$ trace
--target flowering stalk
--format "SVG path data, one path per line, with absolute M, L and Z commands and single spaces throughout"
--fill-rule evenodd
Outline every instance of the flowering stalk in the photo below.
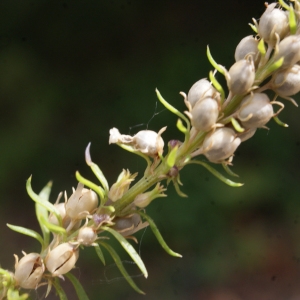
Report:
M 272 117 L 280 126 L 288 126 L 277 118 L 285 105 L 276 98 L 283 98 L 298 106 L 291 96 L 300 91 L 300 0 L 288 4 L 282 1 L 268 5 L 259 22 L 253 19 L 251 27 L 255 33 L 242 39 L 235 49 L 235 62 L 228 70 L 216 62 L 207 48 L 207 57 L 215 69 L 209 73 L 209 80 L 205 78 L 199 80 L 192 86 L 187 95 L 181 91 L 187 110 L 182 113 L 165 100 L 156 89 L 158 99 L 168 110 L 178 116 L 177 128 L 183 135 L 182 141 L 172 140 L 168 142 L 168 150 L 164 151 L 165 144 L 162 136 L 166 126 L 157 133 L 150 130 L 142 130 L 133 136 L 121 134 L 117 128 L 111 128 L 109 142 L 144 158 L 147 166 L 142 178 L 135 185 L 131 185 L 138 173 L 131 174 L 129 170 L 123 170 L 115 183 L 110 186 L 100 168 L 92 161 L 90 153 L 90 143 L 86 149 L 85 159 L 99 182 L 95 183 L 76 173 L 78 184 L 69 197 L 66 192 L 60 193 L 55 203 L 49 202 L 51 182 L 38 194 L 33 191 L 29 177 L 26 187 L 29 195 L 35 203 L 37 219 L 41 228 L 42 235 L 30 229 L 8 224 L 10 229 L 34 238 L 42 245 L 39 253 L 24 253 L 21 259 L 15 254 L 15 272 L 10 272 L 0 268 L 0 299 L 26 299 L 28 294 L 19 294 L 20 289 L 36 289 L 42 285 L 48 285 L 47 296 L 53 285 L 60 299 L 67 299 L 58 278 L 67 277 L 73 284 L 80 299 L 89 299 L 78 280 L 70 273 L 80 256 L 80 249 L 89 246 L 93 247 L 101 262 L 105 265 L 105 257 L 101 249 L 106 249 L 130 285 L 139 293 L 144 293 L 136 285 L 124 267 L 118 253 L 113 249 L 104 233 L 108 233 L 113 238 L 117 239 L 146 278 L 148 274 L 142 259 L 128 240 L 137 241 L 133 234 L 142 229 L 149 226 L 163 248 L 172 256 L 181 257 L 181 255 L 171 250 L 164 240 L 151 217 L 146 213 L 145 209 L 154 199 L 166 197 L 167 187 L 161 184 L 165 180 L 167 185 L 172 181 L 179 196 L 186 196 L 181 190 L 180 172 L 186 165 L 197 164 L 204 167 L 223 182 L 236 188 L 243 184 L 234 182 L 217 171 L 212 164 L 221 164 L 229 176 L 237 176 L 230 169 L 235 151 L 241 143 L 254 136 L 258 128 L 268 129 L 266 125 Z M 227 94 L 215 77 L 216 71 L 225 76 L 228 90 Z M 265 90 L 270 90 L 274 93 L 272 97 L 266 94 Z M 206 157 L 208 162 L 197 159 L 202 155 Z M 274 105 L 278 107 L 275 112 Z M 267 83 L 261 86 L 268 79 Z

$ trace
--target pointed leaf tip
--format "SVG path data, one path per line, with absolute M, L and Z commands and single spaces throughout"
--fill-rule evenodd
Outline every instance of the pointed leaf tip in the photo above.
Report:
M 89 167 L 92 163 L 90 152 L 90 149 L 91 143 L 90 141 L 87 147 L 86 146 L 85 155 L 85 159 L 88 166 L 89 164 Z

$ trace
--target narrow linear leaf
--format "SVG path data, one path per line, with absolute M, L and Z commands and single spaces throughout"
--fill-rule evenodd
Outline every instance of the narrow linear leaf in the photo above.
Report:
M 115 237 L 137 265 L 143 274 L 146 279 L 148 277 L 148 273 L 144 264 L 142 260 L 139 255 L 133 247 L 121 234 L 114 230 L 108 227 L 102 226 L 100 228 L 109 232 Z
M 210 51 L 209 46 L 207 46 L 207 56 L 209 61 L 213 67 L 223 75 L 225 75 L 225 68 L 217 63 L 213 58 Z
M 168 167 L 172 168 L 174 165 L 176 161 L 176 157 L 178 149 L 178 146 L 177 146 L 173 148 L 167 158 L 167 163 Z
M 263 57 L 266 53 L 266 49 L 265 44 L 263 38 L 259 41 L 258 45 L 258 49 L 262 56 L 263 54 Z
M 90 147 L 91 143 L 89 143 L 85 151 L 85 156 L 87 164 L 90 166 L 93 172 L 98 179 L 102 185 L 106 194 L 108 193 L 109 187 L 108 183 L 103 173 L 99 167 L 98 165 L 93 162 L 92 161 L 90 153 Z
M 92 182 L 80 175 L 79 170 L 78 172 L 77 170 L 75 175 L 77 180 L 81 183 L 93 190 L 99 195 L 101 204 L 104 198 L 104 190 L 99 186 L 98 186 Z
M 73 285 L 75 289 L 77 295 L 80 300 L 89 300 L 89 299 L 83 287 L 76 277 L 72 274 L 70 272 L 64 275 L 70 280 L 70 281 Z
M 157 227 L 152 218 L 146 214 L 140 211 L 135 212 L 137 213 L 143 217 L 147 221 L 148 221 L 150 227 L 156 237 L 158 241 L 162 247 L 169 255 L 177 257 L 182 257 L 182 255 L 171 250 L 164 240 Z
M 141 294 L 146 294 L 141 290 L 139 289 L 128 273 L 124 267 L 122 262 L 120 258 L 116 252 L 111 246 L 106 243 L 102 242 L 99 242 L 103 247 L 107 249 L 107 250 L 110 254 L 114 260 L 117 266 L 124 277 L 133 289 L 137 292 Z
M 279 116 L 274 116 L 273 118 L 275 122 L 279 125 L 283 127 L 289 127 L 289 125 L 281 121 L 278 117 Z
M 243 183 L 237 183 L 230 180 L 224 176 L 215 169 L 208 164 L 207 163 L 196 160 L 193 160 L 187 163 L 192 164 L 198 164 L 203 166 L 204 167 L 213 174 L 213 175 L 226 184 L 232 187 L 239 187 L 243 185 Z
M 47 201 L 46 201 L 38 195 L 32 190 L 31 183 L 31 176 L 30 176 L 26 183 L 26 189 L 29 195 L 33 201 L 39 204 L 44 207 L 49 211 L 55 214 L 55 215 L 59 221 L 60 225 L 62 221 L 62 220 L 60 215 L 53 204 Z
M 291 4 L 290 3 L 289 16 L 289 21 L 290 33 L 293 34 L 291 35 L 296 34 L 297 28 L 297 21 L 295 12 Z
M 41 216 L 41 221 L 44 226 L 48 228 L 51 232 L 58 234 L 66 234 L 66 229 L 60 226 L 52 224 L 42 217 Z
M 17 232 L 34 238 L 40 242 L 43 248 L 44 245 L 44 242 L 42 236 L 38 233 L 36 231 L 19 226 L 11 225 L 12 224 L 7 224 L 8 227 L 12 230 Z
M 7 300 L 24 300 L 28 299 L 29 295 L 30 294 L 25 293 L 21 295 L 19 294 L 19 290 L 14 289 L 10 288 L 9 290 L 8 288 L 7 295 Z
M 211 70 L 209 74 L 210 81 L 211 81 L 213 85 L 216 89 L 221 95 L 221 102 L 222 100 L 222 103 L 225 98 L 225 92 L 221 85 L 214 76 L 213 72 Z
M 176 125 L 179 130 L 180 131 L 185 134 L 187 134 L 189 132 L 185 126 L 184 127 L 183 123 L 181 119 L 178 119 Z
M 237 120 L 234 118 L 232 118 L 230 119 L 232 124 L 234 128 L 237 132 L 244 132 L 245 130 L 245 129 L 241 127 Z
M 60 284 L 59 279 L 56 277 L 55 276 L 53 283 L 52 283 L 60 299 L 61 300 L 68 300 L 68 299 L 63 289 Z
M 166 101 L 162 96 L 158 90 L 157 88 L 156 91 L 155 89 L 158 98 L 161 103 L 170 111 L 186 122 L 187 126 L 187 129 L 189 132 L 190 128 L 190 123 L 187 117 L 184 115 L 178 110 Z
M 102 251 L 99 244 L 98 244 L 94 246 L 96 252 L 99 258 L 103 264 L 104 266 L 105 264 L 105 259 Z
M 175 178 L 173 181 L 174 187 L 177 193 L 180 197 L 185 197 L 183 198 L 189 197 L 184 193 L 180 190 L 178 179 L 177 182 Z
M 41 205 L 37 202 L 35 202 L 35 210 L 37 218 L 38 221 L 43 235 L 45 246 L 48 245 L 50 238 L 50 232 L 47 227 L 44 226 L 41 221 L 41 216 L 43 216 L 46 220 L 48 217 L 48 211 L 45 207 Z M 39 194 L 39 197 L 45 201 L 49 202 L 49 198 L 51 191 L 52 185 L 52 181 L 51 181 L 47 183 L 47 184 L 41 191 Z
M 231 176 L 235 177 L 239 177 L 239 175 L 235 173 L 229 168 L 228 164 L 224 163 L 222 163 L 222 165 L 225 171 Z

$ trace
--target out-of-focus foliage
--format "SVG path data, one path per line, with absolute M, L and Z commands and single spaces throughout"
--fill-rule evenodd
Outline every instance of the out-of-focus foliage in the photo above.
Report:
M 25 190 L 25 181 L 32 173 L 36 190 L 40 190 L 50 179 L 54 181 L 52 201 L 56 199 L 58 192 L 76 186 L 75 171 L 79 169 L 86 177 L 92 176 L 84 161 L 84 149 L 91 140 L 93 160 L 97 162 L 111 183 L 115 181 L 122 168 L 129 168 L 131 172 L 143 171 L 144 161 L 114 146 L 108 146 L 108 130 L 115 126 L 130 134 L 147 127 L 156 131 L 167 124 L 169 129 L 162 135 L 166 141 L 180 136 L 175 125 L 177 119 L 158 104 L 154 90 L 157 86 L 168 101 L 180 109 L 185 109 L 179 91 L 187 92 L 193 83 L 207 75 L 211 68 L 205 55 L 207 43 L 217 61 L 228 68 L 234 61 L 234 50 L 241 38 L 252 32 L 248 24 L 252 17 L 258 18 L 264 10 L 263 1 L 226 1 L 203 2 L 198 1 L 16 1 L 2 0 L 0 4 L 0 133 L 1 143 L 0 154 L 0 209 L 1 243 L 7 246 L 0 251 L 1 267 L 13 269 L 13 253 L 34 251 L 37 246 L 29 238 L 17 235 L 4 226 L 6 222 L 38 230 L 34 215 L 34 207 Z M 182 172 L 183 192 L 190 196 L 186 199 L 179 198 L 171 187 L 168 197 L 153 203 L 148 210 L 171 248 L 183 254 L 182 260 L 169 257 L 160 247 L 149 230 L 144 234 L 140 250 L 150 275 L 148 279 L 137 279 L 138 284 L 147 294 L 147 299 L 210 299 L 212 293 L 236 299 L 261 299 L 262 292 L 269 293 L 271 299 L 286 299 L 299 294 L 300 225 L 299 168 L 299 112 L 292 104 L 285 102 L 286 108 L 279 117 L 291 126 L 283 129 L 271 121 L 270 131 L 261 129 L 255 136 L 240 147 L 235 156 L 233 170 L 241 176 L 240 181 L 246 184 L 236 190 L 223 184 L 205 170 L 195 166 L 186 167 Z M 75 271 L 93 300 L 100 296 L 105 299 L 141 299 L 114 270 L 114 266 L 102 267 L 93 251 L 88 250 Z M 149 122 L 156 111 L 160 113 Z

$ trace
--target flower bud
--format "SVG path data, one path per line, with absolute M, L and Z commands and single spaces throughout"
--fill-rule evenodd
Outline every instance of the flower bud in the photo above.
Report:
M 272 105 L 267 95 L 263 93 L 255 93 L 245 97 L 241 103 L 238 113 L 238 117 L 241 122 L 243 127 L 248 128 L 256 128 L 264 126 L 272 117 L 274 113 Z
M 127 170 L 123 169 L 123 170 L 119 176 L 118 177 L 117 182 L 112 185 L 108 193 L 108 198 L 112 201 L 114 202 L 122 198 L 123 194 L 127 192 L 132 181 L 134 181 L 134 180 L 138 173 L 131 174 L 129 170 Z
M 199 131 L 209 131 L 212 127 L 217 121 L 219 113 L 219 108 L 218 104 L 216 100 L 210 97 L 199 100 L 197 103 L 196 103 L 191 112 L 191 124 Z
M 275 55 L 275 59 L 277 60 L 283 57 L 284 59 L 283 63 L 281 67 L 282 69 L 291 67 L 297 63 L 300 59 L 300 36 L 298 35 L 292 35 L 285 38 L 279 43 L 277 52 Z
M 196 102 L 205 97 L 213 97 L 213 96 L 216 92 L 216 90 L 215 89 L 207 79 L 200 79 L 200 80 L 193 84 L 188 93 L 187 99 L 191 105 L 191 107 L 195 107 L 193 106 L 197 103 Z
M 278 71 L 272 76 L 271 85 L 271 89 L 272 89 L 280 96 L 286 97 L 289 96 L 293 95 L 299 92 L 300 90 L 300 67 L 297 63 L 294 66 L 288 69 Z
M 38 285 L 42 278 L 42 276 L 45 270 L 45 267 L 42 259 L 39 253 L 31 253 L 27 254 L 18 261 L 18 257 L 16 254 L 15 257 L 16 261 L 15 266 L 15 272 L 14 277 L 16 281 L 17 285 L 18 285 L 23 288 L 28 289 L 33 289 L 37 288 Z
M 253 59 L 254 62 L 259 54 L 258 47 L 258 40 L 256 39 L 251 35 L 248 36 L 244 37 L 237 46 L 235 52 L 235 60 L 238 61 L 244 59 L 249 55 L 251 55 Z
M 98 199 L 97 195 L 94 191 L 83 188 L 84 185 L 82 183 L 78 183 L 78 185 L 76 191 L 71 195 L 66 204 L 66 214 L 72 219 L 79 219 L 77 220 L 83 219 L 88 215 L 97 207 L 98 203 Z
M 240 138 L 236 137 L 236 133 L 232 129 L 225 127 L 221 127 L 205 137 L 202 148 L 204 149 L 203 153 L 209 161 L 216 163 L 220 163 L 231 156 L 232 156 L 235 151 L 241 142 Z
M 68 272 L 74 267 L 77 260 L 79 256 L 79 250 L 77 250 L 74 246 L 69 243 L 62 243 L 55 248 L 49 252 L 45 259 L 46 268 L 47 268 L 50 273 L 52 273 L 52 276 L 59 276 L 64 274 Z
M 133 143 L 132 143 L 135 149 L 143 153 L 153 157 L 157 156 L 158 153 L 162 153 L 163 152 L 164 142 L 161 136 L 160 135 L 162 130 L 161 129 L 159 133 L 156 133 L 155 131 L 149 130 L 142 130 L 137 133 L 133 138 Z
M 255 69 L 253 61 L 252 56 L 250 56 L 245 59 L 240 60 L 233 64 L 226 75 L 226 77 L 228 88 L 233 95 L 241 95 L 247 93 L 252 86 L 254 82 L 255 76 Z
M 77 239 L 78 242 L 86 246 L 92 245 L 92 244 L 97 238 L 97 234 L 93 228 L 89 227 L 82 227 L 79 231 Z
M 276 38 L 275 33 L 277 33 L 281 39 L 288 33 L 289 27 L 289 22 L 287 14 L 282 10 L 277 8 L 275 8 L 276 4 L 277 3 L 273 3 L 269 5 L 268 5 L 265 11 L 261 17 L 259 23 L 258 27 L 258 31 L 259 35 L 263 38 L 266 43 L 273 45 L 275 45 L 276 41 Z

